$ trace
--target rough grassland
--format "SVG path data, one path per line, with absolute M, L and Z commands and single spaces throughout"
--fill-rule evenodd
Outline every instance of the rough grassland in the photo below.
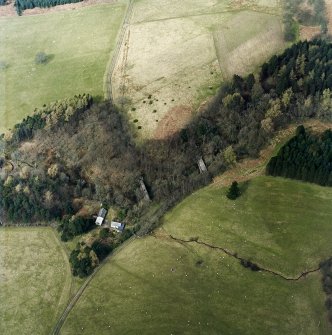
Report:
M 198 236 L 202 241 L 229 249 L 264 266 L 289 276 L 297 276 L 300 272 L 317 267 L 320 261 L 332 255 L 331 239 L 332 235 L 332 188 L 327 188 L 311 184 L 279 178 L 265 177 L 259 177 L 243 185 L 243 195 L 235 201 L 228 200 L 225 195 L 227 189 L 214 187 L 207 187 L 193 194 L 181 203 L 165 217 L 164 228 L 166 232 L 175 236 L 187 239 Z
M 52 101 L 86 92 L 98 97 L 103 97 L 103 79 L 110 53 L 114 47 L 118 29 L 122 21 L 125 8 L 125 4 L 115 5 L 104 4 L 68 11 L 40 15 L 5 18 L 0 18 L 0 61 L 6 62 L 9 67 L 5 70 L 0 70 L 0 132 L 20 121 L 25 116 L 32 113 L 34 109 Z M 34 60 L 36 53 L 44 51 L 49 57 L 48 63 L 44 65 L 36 65 Z
M 30 228 L 6 228 L 0 229 L 0 286 L 0 333 L 5 335 L 18 334 L 49 334 L 56 320 L 64 308 L 69 297 L 71 285 L 71 275 L 67 257 L 55 234 L 51 228 Z
M 230 19 L 227 23 L 216 28 L 214 32 L 214 37 L 218 58 L 222 73 L 227 78 L 231 78 L 234 74 L 245 75 L 256 70 L 262 63 L 273 55 L 279 52 L 285 45 L 283 39 L 281 23 L 279 17 L 260 13 L 243 11 Z
M 196 335 L 245 334 L 266 335 L 294 334 L 319 335 L 328 334 L 324 308 L 324 296 L 321 290 L 320 276 L 315 274 L 300 282 L 288 282 L 272 276 L 247 270 L 240 266 L 238 262 L 217 251 L 211 251 L 204 247 L 190 244 L 182 245 L 166 239 L 157 239 L 152 236 L 132 242 L 98 273 L 70 314 L 61 332 L 62 335 L 82 334 L 117 335 L 129 334 L 160 335 L 179 334 Z
M 329 22 L 328 27 L 329 34 L 332 34 L 332 0 L 325 0 L 326 8 L 327 10 L 328 24 Z
M 129 99 L 128 108 L 132 121 L 137 120 L 134 126 L 143 128 L 137 132 L 139 136 L 145 138 L 160 138 L 168 136 L 180 129 L 190 120 L 193 113 L 212 95 L 221 84 L 223 77 L 236 72 L 243 74 L 256 68 L 257 64 L 265 60 L 274 52 L 282 49 L 282 33 L 280 27 L 277 4 L 273 2 L 267 7 L 257 0 L 247 1 L 209 0 L 184 0 L 180 1 L 160 0 L 139 0 L 134 2 L 133 9 L 112 78 L 112 90 L 116 102 L 122 103 Z M 225 37 L 225 43 L 220 43 L 219 36 Z M 255 29 L 249 29 L 252 25 Z
M 278 178 L 260 177 L 251 181 L 242 197 L 235 202 L 225 199 L 225 189 L 212 186 L 202 189 L 186 199 L 166 216 L 164 225 L 151 236 L 134 240 L 105 265 L 93 280 L 70 314 L 62 330 L 61 335 L 82 334 L 205 334 L 211 335 L 282 334 L 323 335 L 331 334 L 326 315 L 319 271 L 297 281 L 287 281 L 277 276 L 261 272 L 253 272 L 242 267 L 238 261 L 219 250 L 211 249 L 193 242 L 182 244 L 170 239 L 169 234 L 182 239 L 199 236 L 199 240 L 238 251 L 240 256 L 250 256 L 265 266 L 290 275 L 318 263 L 322 259 L 331 255 L 332 189 Z

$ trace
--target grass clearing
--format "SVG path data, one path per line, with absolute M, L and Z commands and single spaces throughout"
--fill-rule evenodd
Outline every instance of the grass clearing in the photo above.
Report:
M 0 71 L 0 132 L 13 126 L 27 115 L 33 113 L 34 109 L 50 102 L 82 93 L 89 93 L 96 97 L 103 97 L 103 78 L 110 55 L 115 45 L 117 35 L 123 16 L 126 7 L 124 2 L 116 5 L 106 4 L 87 7 L 71 11 L 65 11 L 32 16 L 0 18 L 0 61 L 4 61 L 8 64 L 8 68 Z M 45 52 L 49 58 L 47 64 L 35 65 L 35 55 L 41 51 Z
M 288 276 L 296 276 L 306 270 L 316 268 L 320 261 L 332 256 L 332 249 L 330 241 L 332 234 L 332 189 L 307 183 L 277 178 L 263 176 L 253 179 L 241 187 L 245 189 L 242 196 L 235 201 L 228 200 L 225 195 L 227 188 L 222 188 L 210 186 L 192 194 L 165 216 L 163 227 L 168 234 L 185 239 L 197 236 L 202 241 L 228 249 L 263 266 L 274 270 Z
M 0 228 L 0 280 L 1 284 L 0 297 L 0 333 L 8 335 L 15 334 L 48 334 L 51 330 L 67 303 L 70 294 L 72 279 L 68 259 L 54 231 L 50 228 L 36 228 L 32 227 L 20 228 Z
M 138 120 L 134 126 L 143 128 L 137 131 L 139 138 L 158 138 L 170 136 L 191 120 L 187 116 L 188 109 L 191 115 L 215 93 L 215 89 L 220 86 L 224 76 L 239 69 L 242 74 L 254 69 L 274 52 L 282 49 L 282 34 L 280 26 L 279 6 L 275 1 L 266 5 L 260 1 L 198 0 L 185 0 L 176 2 L 168 0 L 139 0 L 134 2 L 133 11 L 116 64 L 112 79 L 112 90 L 116 102 L 121 103 L 127 102 L 129 115 L 132 120 Z M 227 41 L 223 44 L 219 42 L 219 35 Z M 253 29 L 247 29 L 253 24 Z M 234 40 L 235 46 L 231 45 Z M 263 46 L 268 42 L 267 47 Z
M 132 242 L 101 269 L 84 293 L 70 314 L 61 331 L 61 335 L 84 334 L 161 334 L 207 334 L 211 335 L 226 334 L 276 334 L 328 335 L 329 331 L 324 313 L 324 296 L 320 286 L 319 274 L 315 274 L 302 281 L 296 282 L 288 282 L 266 274 L 249 271 L 240 266 L 238 262 L 217 251 L 211 251 L 204 247 L 190 244 L 182 245 L 173 241 L 151 237 L 146 237 Z

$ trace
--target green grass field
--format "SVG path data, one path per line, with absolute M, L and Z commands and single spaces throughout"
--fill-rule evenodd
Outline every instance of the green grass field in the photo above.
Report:
M 332 189 L 278 178 L 260 177 L 251 181 L 242 197 L 235 202 L 225 199 L 225 189 L 209 186 L 188 197 L 165 217 L 163 226 L 152 236 L 134 240 L 107 263 L 93 280 L 70 314 L 62 329 L 61 335 L 82 334 L 207 334 L 211 335 L 244 334 L 278 334 L 326 335 L 332 331 L 327 322 L 319 271 L 297 281 L 288 281 L 272 274 L 251 271 L 242 267 L 237 260 L 219 251 L 194 243 L 181 244 L 169 238 L 169 234 L 185 239 L 198 235 L 201 240 L 238 251 L 241 256 L 251 256 L 264 265 L 290 275 L 318 263 L 323 258 L 332 255 L 331 238 L 332 234 L 331 219 Z
M 224 247 L 274 270 L 289 276 L 295 276 L 302 272 L 316 267 L 320 261 L 332 255 L 332 246 L 330 242 L 332 235 L 332 189 L 306 183 L 278 178 L 267 177 L 263 176 L 248 182 L 245 187 L 244 194 L 235 201 L 228 200 L 225 195 L 226 190 L 211 186 L 198 191 L 187 198 L 168 214 L 164 219 L 165 223 L 163 227 L 168 234 L 185 239 L 198 236 L 200 240 L 215 245 Z
M 0 228 L 0 281 L 1 285 L 0 294 L 0 333 L 5 335 L 18 334 L 49 334 L 67 303 L 70 293 L 72 281 L 68 259 L 52 228 L 29 228 Z
M 7 70 L 0 70 L 0 132 L 20 121 L 25 116 L 32 113 L 34 109 L 52 101 L 83 93 L 89 93 L 96 97 L 103 97 L 103 79 L 107 64 L 110 58 L 111 52 L 115 45 L 118 30 L 121 24 L 126 5 L 125 4 L 111 5 L 107 4 L 87 7 L 71 11 L 67 11 L 31 16 L 0 18 L 0 61 L 8 63 Z M 35 55 L 41 51 L 49 55 L 49 62 L 44 65 L 35 65 Z

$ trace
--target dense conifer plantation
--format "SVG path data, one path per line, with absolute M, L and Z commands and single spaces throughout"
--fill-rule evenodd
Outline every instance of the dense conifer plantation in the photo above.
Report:
M 24 10 L 27 9 L 31 9 L 37 7 L 45 8 L 49 7 L 53 7 L 53 6 L 66 4 L 71 3 L 76 3 L 81 1 L 83 0 L 16 0 L 15 2 L 16 10 L 19 15 L 21 15 Z M 0 1 L 4 1 L 2 0 L 0 0 Z
M 297 131 L 297 135 L 293 138 L 279 151 L 278 155 L 271 159 L 267 166 L 267 174 L 275 176 L 279 176 L 312 182 L 324 186 L 332 186 L 332 131 L 330 130 L 325 131 L 322 135 L 317 135 L 306 132 L 303 126 L 300 126 Z

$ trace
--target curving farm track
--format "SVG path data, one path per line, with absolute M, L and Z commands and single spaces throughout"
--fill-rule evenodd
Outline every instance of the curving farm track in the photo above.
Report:
M 113 101 L 112 80 L 113 74 L 117 63 L 119 58 L 121 48 L 124 42 L 127 30 L 130 25 L 130 21 L 132 16 L 133 10 L 133 5 L 134 1 L 133 0 L 129 0 L 129 1 L 124 18 L 119 34 L 117 40 L 116 46 L 113 53 L 109 66 L 107 67 L 106 74 L 106 78 L 105 82 L 104 91 L 105 99 Z

